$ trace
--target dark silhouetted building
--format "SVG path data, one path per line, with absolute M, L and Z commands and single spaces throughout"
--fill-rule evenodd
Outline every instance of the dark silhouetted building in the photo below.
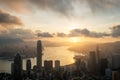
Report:
M 89 55 L 89 71 L 92 73 L 96 73 L 96 52 L 95 51 L 91 51 Z
M 102 76 L 104 76 L 105 75 L 105 71 L 108 67 L 108 62 L 107 58 L 104 58 L 100 60 L 100 71 Z
M 31 60 L 27 60 L 26 65 L 27 76 L 30 76 L 31 72 Z
M 112 69 L 116 70 L 119 69 L 120 69 L 120 55 L 113 55 L 112 58 Z
M 13 79 L 16 80 L 22 80 L 22 71 L 23 73 L 22 66 L 22 59 L 19 53 L 17 53 L 14 58 L 14 65 L 13 69 L 14 67 L 13 75 Z
M 53 68 L 53 61 L 51 60 L 47 60 L 49 61 L 45 60 L 44 63 L 44 70 L 47 72 L 52 72 Z
M 100 53 L 99 46 L 97 46 L 96 51 L 96 62 L 99 66 L 100 60 Z
M 14 63 L 11 63 L 11 74 L 13 77 L 14 73 Z
M 81 56 L 77 55 L 79 56 L 76 56 L 74 57 L 75 61 L 76 69 L 78 72 L 81 68 Z
M 116 71 L 112 71 L 112 80 L 120 80 L 120 72 Z
M 60 60 L 55 60 L 55 70 L 59 71 L 60 69 Z
M 97 44 L 96 51 L 96 71 L 99 76 L 100 74 L 100 53 L 99 46 Z
M 41 40 L 38 40 L 37 43 L 37 66 L 40 71 L 42 68 L 42 45 Z
M 105 77 L 111 80 L 112 76 L 112 69 L 108 68 L 105 70 Z

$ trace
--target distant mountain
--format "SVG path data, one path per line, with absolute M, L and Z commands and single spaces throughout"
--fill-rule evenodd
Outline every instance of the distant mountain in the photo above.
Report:
M 0 45 L 6 45 L 19 43 L 23 42 L 23 40 L 19 38 L 4 37 L 0 36 Z
M 84 43 L 86 44 L 82 43 L 77 43 L 77 44 L 70 47 L 69 50 L 72 51 L 76 52 L 77 53 L 82 53 L 87 54 L 91 51 L 95 51 L 97 46 L 98 45 L 99 45 L 99 49 L 100 49 L 101 56 L 106 57 L 107 56 L 111 56 L 113 54 L 120 54 L 120 41 L 115 41 L 117 42 L 103 43 Z

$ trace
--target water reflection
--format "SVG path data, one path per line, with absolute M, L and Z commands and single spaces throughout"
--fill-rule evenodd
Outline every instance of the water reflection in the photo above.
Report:
M 70 64 L 74 62 L 73 58 L 74 56 L 74 52 L 69 51 L 68 48 L 69 47 L 45 47 L 43 53 L 43 61 L 46 60 L 54 60 L 52 61 L 56 60 L 60 60 L 61 61 L 61 65 L 63 65 Z M 0 72 L 9 72 L 10 74 L 11 66 L 12 61 L 4 60 L 0 60 L 0 66 L 1 64 L 0 68 Z M 33 65 L 36 65 L 36 58 L 31 58 L 32 66 L 33 68 Z M 28 59 L 24 59 L 23 62 L 23 69 L 27 70 L 26 69 L 26 60 Z

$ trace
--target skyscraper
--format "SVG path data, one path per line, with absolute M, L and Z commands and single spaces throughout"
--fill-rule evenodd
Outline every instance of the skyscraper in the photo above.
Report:
M 41 40 L 38 40 L 37 43 L 37 66 L 40 71 L 42 67 L 42 45 Z
M 11 63 L 11 74 L 13 78 L 14 72 L 14 63 Z
M 27 60 L 26 67 L 28 77 L 29 75 L 30 77 L 31 69 L 31 60 Z
M 56 71 L 59 71 L 60 69 L 60 60 L 55 60 L 55 67 Z
M 44 68 L 46 72 L 52 72 L 53 68 L 53 61 L 51 60 L 45 60 L 44 63 Z
M 96 63 L 99 64 L 100 62 L 100 53 L 99 46 L 97 44 L 96 53 Z
M 14 65 L 13 69 L 14 67 L 13 71 L 14 69 L 13 73 L 14 71 L 13 75 L 13 79 L 16 80 L 22 80 L 22 59 L 19 53 L 17 53 L 14 58 L 14 62 L 13 67 Z
M 108 67 L 108 62 L 107 58 L 101 58 L 100 63 L 100 69 L 101 75 L 105 76 L 103 75 L 105 75 L 105 71 Z
M 120 55 L 113 55 L 112 58 L 112 69 L 116 70 L 120 68 Z
M 96 51 L 96 70 L 98 75 L 100 75 L 100 59 L 101 61 L 100 57 L 100 53 L 99 46 L 97 44 Z
M 89 55 L 89 69 L 91 73 L 96 73 L 96 55 L 95 51 L 91 51 Z
M 79 71 L 81 68 L 81 56 L 77 55 L 73 58 L 75 59 L 76 70 Z

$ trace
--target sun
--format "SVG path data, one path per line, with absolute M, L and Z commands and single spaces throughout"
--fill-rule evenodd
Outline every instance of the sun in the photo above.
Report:
M 74 43 L 80 42 L 79 41 L 79 39 L 75 37 L 71 38 L 70 37 L 70 41 Z

